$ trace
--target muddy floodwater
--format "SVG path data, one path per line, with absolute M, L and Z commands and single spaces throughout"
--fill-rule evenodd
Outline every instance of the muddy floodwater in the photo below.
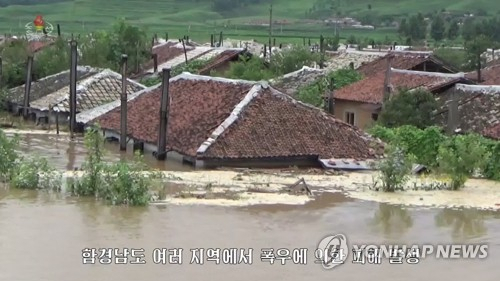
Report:
M 260 280 L 420 280 L 497 280 L 500 273 L 500 212 L 471 209 L 443 209 L 407 207 L 348 198 L 341 193 L 325 192 L 315 200 L 299 205 L 258 205 L 238 207 L 162 204 L 139 208 L 113 207 L 87 199 L 82 199 L 41 191 L 10 190 L 0 187 L 0 281 L 39 281 L 70 280 L 74 281 L 105 280 Z M 327 271 L 314 262 L 314 251 L 319 241 L 328 234 L 345 233 L 349 243 L 362 244 L 377 243 L 406 245 L 421 244 L 488 243 L 488 258 L 481 260 L 436 260 L 428 257 L 417 264 L 389 264 L 388 260 L 382 259 L 381 264 L 353 264 L 351 255 L 344 264 Z M 52 164 L 63 170 L 70 170 L 81 165 L 85 152 L 82 141 L 69 144 L 66 136 L 32 136 L 23 136 L 22 151 L 29 154 L 36 153 L 50 158 Z M 146 264 L 82 264 L 82 252 L 83 248 L 125 248 L 144 249 Z M 224 265 L 205 260 L 203 265 L 191 264 L 191 250 L 195 248 L 253 248 L 253 264 Z M 290 260 L 283 266 L 278 260 L 272 265 L 259 259 L 263 248 L 308 248 L 307 265 L 293 264 Z M 155 248 L 184 248 L 183 264 L 154 264 L 152 254 Z M 159 164 L 147 156 L 149 164 L 159 168 L 188 171 L 188 167 L 169 162 Z M 118 147 L 111 143 L 107 147 L 113 151 L 108 157 L 111 162 L 130 155 L 117 153 Z

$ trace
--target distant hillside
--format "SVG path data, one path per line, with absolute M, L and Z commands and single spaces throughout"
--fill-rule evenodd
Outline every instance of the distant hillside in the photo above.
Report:
M 179 31 L 188 32 L 197 27 L 203 27 L 213 31 L 215 24 L 236 25 L 248 24 L 250 22 L 266 22 L 269 17 L 269 4 L 273 2 L 273 15 L 276 20 L 285 20 L 292 23 L 298 20 L 318 20 L 337 15 L 354 17 L 366 24 L 375 24 L 392 21 L 400 16 L 419 12 L 428 13 L 445 10 L 453 13 L 462 14 L 466 12 L 489 16 L 498 14 L 500 10 L 500 0 L 340 0 L 65 0 L 0 0 L 0 11 L 0 32 L 7 32 L 12 31 L 21 32 L 27 22 L 31 22 L 37 14 L 41 14 L 48 22 L 60 23 L 64 31 L 79 32 L 88 31 L 107 27 L 118 17 L 123 17 L 136 23 L 145 25 L 151 30 L 158 32 Z

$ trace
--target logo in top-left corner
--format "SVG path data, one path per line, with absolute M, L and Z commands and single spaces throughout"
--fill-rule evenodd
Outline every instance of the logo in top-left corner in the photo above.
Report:
M 316 264 L 317 263 L 321 264 L 324 269 L 331 269 L 335 267 L 344 263 L 347 259 L 349 251 L 347 240 L 346 236 L 342 234 L 335 234 L 333 235 L 329 235 L 324 238 L 318 243 L 317 248 L 315 251 Z
M 38 41 L 42 40 L 51 34 L 53 30 L 53 25 L 50 23 L 44 20 L 44 19 L 41 15 L 37 15 L 33 21 L 26 24 L 25 26 L 27 39 L 30 41 Z

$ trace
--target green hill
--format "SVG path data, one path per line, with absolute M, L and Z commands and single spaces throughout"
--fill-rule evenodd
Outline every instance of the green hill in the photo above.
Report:
M 267 23 L 269 16 L 269 4 L 273 2 L 273 14 L 275 20 L 285 20 L 290 24 L 275 26 L 275 34 L 284 36 L 301 34 L 313 36 L 330 32 L 332 29 L 318 24 L 314 25 L 305 23 L 304 20 L 318 20 L 338 14 L 355 17 L 365 23 L 379 25 L 390 22 L 401 16 L 418 12 L 430 13 L 444 9 L 452 13 L 461 14 L 467 12 L 484 15 L 496 15 L 500 9 L 500 1 L 494 0 L 384 0 L 188 0 L 0 0 L 0 33 L 23 33 L 25 24 L 32 21 L 37 14 L 43 15 L 47 22 L 60 24 L 64 33 L 85 33 L 98 29 L 106 28 L 119 17 L 123 17 L 132 22 L 146 26 L 150 32 L 164 33 L 168 31 L 171 37 L 189 34 L 193 38 L 209 38 L 211 32 L 223 31 L 227 34 L 243 36 L 257 34 L 264 36 L 266 27 L 248 27 L 249 22 Z M 362 31 L 351 31 L 351 33 L 371 34 L 375 37 L 390 33 L 386 30 Z M 13 3 L 24 5 L 9 5 Z

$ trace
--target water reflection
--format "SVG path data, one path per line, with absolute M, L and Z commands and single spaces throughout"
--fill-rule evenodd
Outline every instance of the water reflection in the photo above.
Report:
M 86 199 L 85 201 L 79 200 L 75 203 L 83 216 L 83 222 L 90 228 L 96 228 L 111 227 L 114 232 L 123 232 L 132 237 L 140 237 L 142 222 L 144 215 L 148 212 L 148 207 L 111 206 L 107 205 L 100 201 L 96 200 L 90 200 Z
M 379 203 L 372 222 L 374 227 L 380 232 L 389 237 L 397 237 L 407 232 L 413 225 L 413 220 L 408 210 L 398 205 L 392 205 L 383 203 Z
M 451 235 L 453 240 L 466 240 L 474 238 L 484 237 L 487 233 L 488 229 L 485 225 L 485 220 L 491 218 L 500 218 L 500 212 L 486 211 L 475 209 L 443 209 L 436 214 L 435 219 L 436 226 L 441 227 L 451 228 Z

